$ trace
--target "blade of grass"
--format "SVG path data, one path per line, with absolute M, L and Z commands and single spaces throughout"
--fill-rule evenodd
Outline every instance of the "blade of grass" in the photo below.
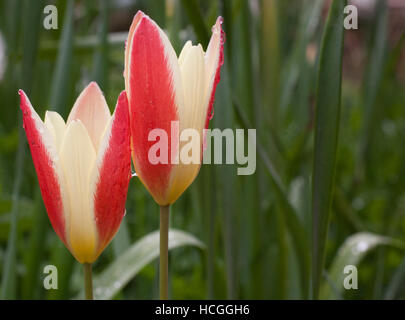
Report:
M 4 12 L 5 18 L 5 35 L 8 48 L 7 50 L 10 52 L 15 53 L 17 49 L 18 45 L 18 36 L 19 26 L 21 10 L 22 5 L 21 0 L 8 0 L 6 3 Z
M 228 33 L 226 37 L 226 45 L 228 49 L 227 51 L 226 49 L 227 59 L 229 59 L 229 61 L 232 56 L 233 32 L 231 32 L 232 28 L 232 4 L 233 4 L 232 0 L 221 0 L 222 13 L 224 20 L 224 28 L 227 33 Z
M 94 277 L 94 298 L 100 300 L 106 300 L 111 299 L 133 279 L 137 275 L 139 271 L 152 261 L 159 256 L 159 232 L 155 231 L 140 239 L 130 247 L 119 257 L 112 263 L 100 274 Z M 202 243 L 192 235 L 179 230 L 170 229 L 169 234 L 169 250 L 182 246 L 189 245 L 197 247 L 201 249 L 205 248 L 204 244 Z M 81 300 L 85 294 L 82 292 L 76 298 Z
M 214 178 L 216 187 L 218 211 L 224 215 L 223 225 L 224 229 L 224 242 L 226 266 L 227 286 L 227 299 L 237 299 L 236 274 L 236 261 L 235 256 L 236 252 L 235 243 L 235 218 L 237 215 L 234 200 L 236 196 L 234 193 L 234 188 L 229 188 L 229 185 L 235 185 L 235 181 L 236 170 L 235 166 L 229 165 L 215 165 L 212 169 L 216 173 Z M 229 76 L 226 62 L 222 67 L 221 74 L 221 81 L 218 86 L 218 93 L 217 91 L 215 106 L 220 106 L 221 111 L 216 114 L 213 120 L 215 128 L 222 129 L 232 127 L 233 119 L 232 99 L 229 89 Z M 223 159 L 226 157 L 225 149 L 217 151 L 223 153 Z
M 101 7 L 101 11 L 99 28 L 98 33 L 99 41 L 99 45 L 95 49 L 94 59 L 93 80 L 97 82 L 100 87 L 105 92 L 109 91 L 106 85 L 108 82 L 108 36 L 109 9 L 109 0 L 102 0 L 100 3 Z
M 8 242 L 5 263 L 2 275 L 2 280 L 1 299 L 11 299 L 15 298 L 16 294 L 17 279 L 16 268 L 17 255 L 16 248 L 17 236 L 18 214 L 18 208 L 19 196 L 23 173 L 23 167 L 26 148 L 26 144 L 24 140 L 24 131 L 22 125 L 22 115 L 18 113 L 19 119 L 18 123 L 19 125 L 18 129 L 19 141 L 16 157 L 16 165 L 15 178 L 12 195 L 12 208 L 11 213 L 12 217 L 11 226 Z M 39 33 L 39 19 L 42 7 L 40 1 L 33 2 L 31 1 L 25 1 L 24 6 L 24 15 L 25 19 L 23 39 L 23 52 L 24 52 L 22 64 L 22 88 L 29 93 L 33 77 L 35 63 L 35 59 L 37 54 Z
M 235 244 L 234 235 L 236 208 L 233 204 L 233 200 L 235 196 L 232 188 L 227 187 L 229 183 L 233 185 L 235 180 L 235 167 L 229 166 L 217 166 L 211 170 L 217 174 L 211 176 L 215 179 L 216 205 L 218 210 L 224 214 L 224 245 L 226 265 L 227 289 L 227 298 L 232 299 L 237 297 L 236 278 Z M 229 84 L 223 85 L 224 82 L 228 83 L 228 76 L 226 64 L 222 67 L 221 76 L 222 79 L 218 88 L 217 100 L 223 99 L 223 103 L 216 102 L 216 105 L 221 105 L 222 112 L 214 118 L 214 123 L 216 123 L 216 127 L 223 128 L 232 127 L 233 119 L 232 101 L 230 93 L 230 88 Z M 197 36 L 197 40 L 201 43 L 203 47 L 207 47 L 209 39 L 209 32 L 199 7 L 195 0 L 181 1 Z M 209 224 L 210 236 L 208 262 L 209 269 L 208 269 L 210 281 L 213 281 L 213 269 L 215 268 L 213 258 L 213 244 L 211 241 L 214 234 L 213 225 L 214 221 L 210 215 Z M 213 289 L 211 285 L 209 292 Z
M 67 299 L 69 298 L 70 289 L 71 281 L 70 281 L 74 267 L 75 260 L 71 254 L 56 235 L 53 235 L 54 239 L 54 246 L 52 249 L 50 260 L 50 264 L 55 265 L 58 271 L 58 290 L 47 290 L 46 295 L 46 299 L 56 300 Z
M 72 59 L 73 41 L 73 21 L 74 15 L 73 8 L 74 4 L 73 0 L 68 0 L 66 6 L 66 10 L 63 25 L 62 35 L 60 40 L 57 60 L 53 77 L 50 99 L 50 105 L 52 109 L 60 113 L 65 107 L 68 95 L 68 90 L 66 90 L 69 82 Z
M 6 106 L 17 105 L 18 103 L 18 95 L 10 95 L 10 92 L 16 92 L 21 84 L 18 83 L 19 79 L 18 74 L 15 70 L 14 64 L 18 62 L 19 43 L 18 38 L 19 40 L 20 29 L 22 29 L 22 25 L 20 21 L 22 3 L 21 0 L 9 0 L 4 3 L 5 10 L 1 13 L 5 15 L 2 23 L 4 23 L 4 29 L 1 30 L 5 40 L 5 51 L 7 62 L 7 66 L 3 80 L 7 78 L 7 81 L 3 81 L 0 87 L 0 90 L 2 105 Z M 18 119 L 14 108 L 3 108 L 1 118 L 1 122 L 4 128 L 10 129 L 15 126 Z
M 304 68 L 307 63 L 306 58 L 306 49 L 317 29 L 321 15 L 321 11 L 324 4 L 324 0 L 308 0 L 303 2 L 303 12 L 300 17 L 300 23 L 299 21 L 297 36 L 294 42 L 294 46 L 288 59 L 286 62 L 285 73 L 285 77 L 283 77 L 280 99 L 280 109 L 283 110 L 289 105 L 294 96 L 295 83 L 302 74 Z M 294 103 L 293 109 L 296 113 L 296 107 Z
M 367 163 L 368 152 L 373 139 L 374 133 L 380 122 L 380 110 L 385 108 L 378 108 L 376 104 L 376 98 L 379 90 L 384 67 L 387 43 L 388 13 L 386 1 L 382 0 L 378 0 L 375 12 L 376 16 L 375 20 L 375 31 L 373 35 L 372 46 L 370 51 L 371 53 L 368 64 L 368 68 L 365 74 L 364 85 L 364 93 L 363 100 L 365 116 L 364 117 L 365 121 L 363 131 L 360 147 L 360 160 L 357 166 L 357 171 L 355 177 L 361 181 L 364 177 L 364 167 Z
M 42 274 L 41 265 L 46 258 L 45 254 L 47 250 L 46 239 L 48 233 L 50 229 L 50 225 L 44 205 L 38 183 L 35 177 L 34 186 L 35 189 L 34 196 L 33 223 L 30 227 L 30 231 L 28 243 L 29 243 L 28 249 L 24 253 L 24 259 L 26 266 L 26 272 L 22 280 L 22 289 L 21 294 L 23 299 L 40 299 L 42 292 L 41 279 L 38 275 Z M 50 66 L 45 66 L 44 64 L 40 64 L 36 69 L 38 73 L 35 76 L 36 83 L 32 89 L 33 93 L 39 93 L 46 92 L 50 89 L 47 86 L 50 80 Z M 47 105 L 47 96 L 43 94 L 38 94 L 36 106 L 41 106 L 43 107 Z M 43 115 L 44 108 L 36 109 L 39 114 Z M 33 166 L 30 162 L 31 169 L 35 175 Z
M 181 22 L 181 16 L 176 12 L 179 12 L 179 4 L 177 0 L 166 0 L 166 25 L 168 32 L 170 40 L 176 52 L 180 52 L 181 48 L 181 44 L 179 34 L 180 34 Z
M 396 298 L 397 298 L 400 293 L 400 290 L 403 289 L 404 284 L 405 280 L 405 256 L 395 271 L 394 275 L 391 278 L 384 295 L 384 300 L 392 300 Z
M 215 270 L 216 266 L 215 263 L 216 249 L 215 244 L 216 232 L 216 228 L 215 209 L 217 206 L 216 199 L 217 201 L 217 196 L 213 190 L 216 190 L 215 179 L 215 171 L 210 168 L 210 170 L 206 170 L 206 180 L 204 180 L 209 182 L 206 186 L 205 193 L 211 199 L 203 209 L 209 209 L 204 212 L 209 212 L 208 217 L 208 235 L 207 262 L 207 278 L 208 282 L 207 287 L 207 292 L 208 298 L 215 299 Z
M 215 215 L 215 207 L 216 209 L 215 201 L 216 193 L 212 190 L 215 190 L 213 178 L 215 173 L 210 166 L 202 166 L 197 181 L 196 179 L 197 185 L 194 190 L 198 199 L 198 203 L 201 216 L 201 224 L 203 227 L 202 233 L 204 242 L 207 244 L 207 254 L 205 258 L 206 286 L 206 299 L 215 299 L 215 287 L 214 283 L 215 265 L 215 222 L 216 224 Z
M 280 141 L 277 131 L 279 115 L 279 111 L 280 63 L 280 49 L 279 22 L 283 20 L 283 15 L 280 15 L 279 8 L 279 3 L 275 0 L 271 0 L 262 2 L 261 16 L 256 17 L 253 21 L 253 26 L 257 20 L 261 22 L 258 28 L 261 32 L 261 40 L 255 51 L 260 52 L 260 58 L 252 60 L 260 62 L 255 64 L 254 74 L 258 75 L 254 87 L 256 88 L 261 86 L 261 96 L 262 104 L 254 102 L 256 129 L 263 134 L 262 138 L 268 148 L 274 162 L 280 173 L 280 155 L 278 154 L 280 147 Z M 262 269 L 255 279 L 255 283 L 263 283 L 262 286 L 269 287 L 272 283 L 265 283 L 261 279 L 265 278 L 266 270 L 272 266 L 268 264 L 276 264 L 278 272 L 276 283 L 275 298 L 282 299 L 286 298 L 287 280 L 287 258 L 288 260 L 287 230 L 284 212 L 277 205 L 275 210 L 276 231 L 277 233 L 276 239 L 278 251 L 277 257 L 277 264 L 270 260 L 267 264 L 262 262 Z M 264 170 L 263 166 L 260 162 L 257 167 L 257 174 L 259 194 L 258 200 L 265 198 L 268 191 L 268 186 L 266 182 L 266 175 L 259 174 Z M 265 242 L 265 230 L 259 229 L 262 236 L 262 240 L 261 247 Z M 263 218 L 261 218 L 258 227 L 264 229 Z
M 18 208 L 19 196 L 23 172 L 23 168 L 25 153 L 25 143 L 23 143 L 24 132 L 19 131 L 19 143 L 16 158 L 16 162 L 15 177 L 12 195 L 11 224 L 8 240 L 7 250 L 5 256 L 5 262 L 2 273 L 1 299 L 14 299 L 16 296 L 16 283 L 17 279 L 16 270 L 16 248 L 17 234 L 18 212 Z M 18 123 L 22 128 L 22 119 L 20 118 Z
M 196 0 L 181 0 L 182 5 L 186 12 L 189 17 L 189 22 L 193 27 L 197 37 L 198 42 L 205 48 L 207 47 L 209 40 L 210 36 L 206 25 L 198 4 Z
M 341 247 L 339 249 L 330 267 L 328 274 L 330 280 L 333 287 L 332 289 L 329 283 L 324 283 L 321 289 L 320 298 L 323 299 L 337 299 L 336 294 L 338 295 L 342 293 L 343 289 L 343 284 L 344 278 L 348 275 L 345 275 L 344 270 L 345 266 L 352 265 L 356 266 L 360 263 L 364 256 L 379 245 L 392 246 L 398 248 L 404 249 L 404 244 L 392 238 L 366 232 L 360 232 L 348 237 Z
M 242 105 L 247 107 L 246 111 L 259 132 L 266 132 L 259 129 L 266 127 L 268 123 L 262 113 L 262 104 L 258 103 L 259 99 L 259 88 L 261 83 L 259 78 L 255 77 L 258 68 L 257 64 L 259 51 L 257 47 L 258 41 L 257 21 L 260 20 L 258 14 L 251 10 L 249 3 L 246 1 L 241 1 L 240 10 L 234 12 L 235 23 L 232 29 L 225 32 L 230 33 L 235 32 L 234 37 L 235 41 L 240 44 L 227 64 L 238 63 L 238 70 L 234 69 L 229 69 L 231 79 L 239 78 L 239 80 L 233 83 L 244 90 L 238 90 L 237 96 Z M 263 281 L 264 275 L 267 270 L 264 258 L 260 259 L 263 263 L 256 263 L 258 257 L 264 257 L 267 252 L 263 248 L 265 230 L 261 230 L 264 213 L 260 205 L 260 195 L 265 194 L 265 181 L 260 173 L 263 169 L 260 163 L 256 168 L 256 174 L 251 177 L 246 178 L 242 186 L 243 209 L 241 210 L 240 221 L 240 225 L 244 227 L 244 232 L 239 232 L 241 244 L 241 255 L 246 256 L 248 265 L 240 272 L 247 272 L 251 275 L 247 280 L 249 284 L 249 289 L 255 299 L 263 297 L 265 285 L 267 284 Z M 227 127 L 235 127 L 234 122 L 230 122 Z M 232 109 L 232 99 L 229 105 Z M 246 212 L 252 212 L 248 216 Z
M 160 26 L 166 27 L 166 23 L 165 6 L 165 0 L 157 0 L 153 1 L 148 1 L 148 8 L 151 16 L 157 23 Z
M 117 233 L 111 243 L 113 250 L 114 254 L 114 258 L 119 256 L 129 247 L 131 243 L 129 231 L 128 226 L 128 221 L 124 218 Z
M 268 107 L 259 114 L 255 116 L 260 117 L 266 117 L 266 124 L 270 124 L 271 130 L 276 130 L 279 117 L 278 115 L 279 87 L 280 83 L 279 79 L 280 71 L 280 46 L 278 27 L 278 19 L 281 18 L 278 14 L 278 6 L 277 1 L 273 0 L 263 1 L 262 10 L 262 57 L 262 68 L 265 70 L 262 72 L 263 96 L 264 104 Z
M 95 48 L 99 47 L 99 35 L 87 35 L 85 36 L 75 36 L 73 39 L 73 43 L 72 50 L 75 55 L 85 55 L 94 53 Z M 45 40 L 40 42 L 39 58 L 44 59 L 54 59 L 57 54 L 58 54 L 60 43 L 53 40 Z M 107 42 L 109 47 L 122 48 L 125 44 L 128 34 L 127 32 L 113 32 L 107 34 Z
M 334 175 L 337 153 L 339 125 L 341 92 L 342 68 L 344 30 L 343 26 L 344 8 L 346 1 L 334 0 L 331 5 L 323 36 L 321 48 L 318 75 L 316 97 L 315 140 L 314 151 L 312 209 L 313 213 L 312 232 L 312 290 L 314 299 L 318 299 L 321 279 L 323 271 L 324 260 L 333 191 Z
M 46 233 L 45 230 L 46 216 L 44 212 L 40 212 L 39 208 L 43 209 L 41 193 L 37 186 L 35 193 L 35 209 L 34 225 L 32 233 L 30 235 L 30 247 L 26 254 L 25 259 L 27 268 L 27 272 L 24 277 L 22 283 L 22 295 L 23 299 L 32 299 L 36 291 L 34 288 L 38 283 L 39 278 L 37 276 L 40 272 L 40 260 L 44 247 L 44 242 Z M 43 6 L 43 1 L 41 0 L 34 3 L 30 1 L 27 11 L 27 19 L 32 19 L 31 24 L 24 31 L 24 46 L 35 48 L 35 54 L 27 55 L 25 49 L 23 51 L 23 74 L 23 89 L 29 94 L 31 90 L 32 82 L 34 75 L 34 70 L 39 44 L 39 34 L 41 26 L 41 17 Z M 40 104 L 44 103 L 43 98 Z
M 35 193 L 35 199 L 34 220 L 32 228 L 32 232 L 30 235 L 29 248 L 26 254 L 25 265 L 27 270 L 22 283 L 22 299 L 34 299 L 38 298 L 35 295 L 40 284 L 40 278 L 37 276 L 43 272 L 40 269 L 44 252 L 46 247 L 45 242 L 48 229 L 46 227 L 48 222 L 47 221 L 46 212 L 42 202 L 42 198 L 38 187 Z
M 258 141 L 257 146 L 259 154 L 272 181 L 276 191 L 281 200 L 281 204 L 286 214 L 286 223 L 293 241 L 296 252 L 299 257 L 298 261 L 301 263 L 301 268 L 302 296 L 307 298 L 308 286 L 309 264 L 309 248 L 308 244 L 307 233 L 294 209 L 288 200 L 286 190 L 278 173 L 263 147 L 262 147 Z M 202 15 L 197 5 L 187 1 L 183 1 L 184 4 L 188 15 L 199 40 L 203 44 L 208 42 L 208 30 L 205 25 L 206 32 L 196 31 L 204 26 Z M 248 119 L 241 108 L 234 99 L 233 104 L 243 124 L 244 128 L 252 128 Z M 197 20 L 193 18 L 198 17 Z M 205 32 L 206 36 L 203 35 Z
M 303 224 L 294 208 L 291 204 L 288 198 L 286 188 L 272 161 L 260 141 L 259 139 L 256 146 L 258 154 L 262 161 L 274 187 L 277 195 L 280 201 L 280 204 L 286 216 L 286 222 L 290 235 L 292 238 L 296 254 L 297 254 L 300 265 L 300 270 L 302 297 L 305 298 L 308 296 L 309 282 L 309 276 L 310 256 L 308 240 L 308 234 Z M 234 99 L 233 104 L 243 128 L 250 128 L 252 127 L 243 110 Z

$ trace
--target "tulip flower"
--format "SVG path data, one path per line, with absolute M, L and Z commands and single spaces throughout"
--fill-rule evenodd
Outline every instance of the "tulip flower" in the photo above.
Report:
M 179 135 L 186 129 L 195 129 L 199 134 L 198 145 L 191 150 L 204 150 L 204 129 L 206 129 L 213 114 L 213 106 L 216 87 L 220 79 L 220 69 L 223 62 L 223 52 L 224 34 L 222 30 L 222 17 L 218 18 L 212 29 L 212 35 L 205 53 L 200 44 L 194 46 L 189 40 L 184 46 L 178 58 L 168 38 L 155 22 L 146 15 L 139 11 L 134 18 L 130 28 L 125 50 L 125 67 L 124 71 L 125 85 L 129 103 L 132 151 L 132 158 L 137 175 L 161 208 L 161 298 L 167 298 L 167 237 L 169 205 L 173 204 L 195 179 L 201 166 L 201 161 L 186 163 L 182 160 L 165 163 L 156 163 L 150 160 L 150 150 L 156 142 L 149 138 L 153 129 L 163 129 L 167 134 L 168 154 L 173 161 L 171 155 L 178 154 L 185 142 L 172 131 L 173 123 L 178 123 Z
M 130 163 L 131 159 L 130 148 L 129 113 L 127 98 L 124 90 L 119 97 L 114 114 L 111 115 L 104 97 L 97 84 L 92 81 L 80 95 L 73 107 L 66 123 L 58 113 L 47 110 L 44 123 L 34 109 L 25 93 L 21 90 L 19 91 L 21 102 L 20 106 L 23 113 L 23 123 L 37 175 L 42 196 L 50 221 L 56 233 L 75 258 L 85 266 L 85 277 L 91 275 L 91 265 L 113 238 L 119 227 L 125 212 L 125 204 L 130 175 Z M 91 287 L 86 286 L 86 297 L 91 295 Z

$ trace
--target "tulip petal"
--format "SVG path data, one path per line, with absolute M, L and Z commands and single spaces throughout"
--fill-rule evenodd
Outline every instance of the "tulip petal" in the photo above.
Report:
M 180 66 L 184 91 L 184 101 L 183 108 L 179 110 L 180 126 L 180 132 L 187 128 L 192 128 L 202 132 L 203 127 L 205 123 L 206 109 L 207 101 L 205 101 L 206 73 L 204 59 L 204 52 L 201 45 L 189 47 L 185 53 L 183 54 L 180 62 Z
M 191 150 L 197 150 L 199 154 L 191 156 L 197 157 L 197 162 L 184 164 L 180 156 L 180 164 L 174 166 L 171 175 L 169 202 L 174 203 L 178 198 L 194 180 L 198 173 L 200 168 L 200 162 L 202 150 L 201 146 L 207 110 L 208 100 L 206 94 L 206 81 L 204 56 L 204 52 L 201 45 L 193 46 L 187 42 L 182 51 L 179 61 L 182 77 L 182 81 L 184 88 L 184 108 L 179 112 L 180 124 L 180 137 L 185 129 L 192 129 L 198 132 L 198 139 L 195 138 L 180 142 L 180 149 L 182 150 L 185 144 L 194 146 Z
M 46 111 L 45 118 L 45 125 L 52 134 L 53 134 L 58 152 L 60 151 L 60 148 L 64 137 L 66 126 L 64 121 L 62 117 L 56 112 L 50 111 Z
M 193 46 L 191 41 L 189 40 L 188 40 L 183 47 L 178 59 L 180 67 L 183 63 L 186 56 L 188 55 L 189 51 L 192 47 Z
M 50 221 L 56 233 L 68 248 L 66 239 L 65 226 L 65 217 L 64 212 L 68 211 L 68 205 L 67 196 L 64 189 L 63 174 L 58 158 L 58 154 L 54 138 L 33 108 L 29 100 L 24 91 L 19 90 L 20 100 L 20 105 L 23 115 L 23 123 L 37 175 L 42 196 Z
M 209 104 L 208 104 L 205 128 L 208 128 L 209 122 L 213 116 L 213 103 L 214 103 L 216 87 L 220 80 L 220 70 L 224 60 L 223 48 L 225 40 L 225 34 L 222 29 L 222 25 L 223 21 L 222 17 L 218 17 L 216 23 L 212 29 L 212 34 L 206 53 L 205 57 L 207 81 L 207 94 L 209 98 Z
M 87 130 L 96 151 L 98 149 L 101 137 L 111 117 L 109 109 L 103 94 L 96 82 L 91 82 L 82 92 L 76 101 L 68 117 L 67 124 L 74 120 L 80 120 Z
M 200 156 L 202 160 L 203 150 L 206 150 L 206 136 L 203 131 L 204 128 L 208 128 L 209 122 L 213 115 L 213 106 L 216 87 L 220 79 L 220 69 L 223 63 L 223 54 L 224 34 L 221 27 L 223 18 L 219 17 L 212 29 L 213 33 L 205 55 L 200 45 L 194 47 L 189 40 L 183 48 L 179 58 L 185 100 L 184 107 L 180 112 L 180 134 L 185 129 L 192 128 L 198 131 L 201 139 L 192 140 L 186 144 L 190 145 L 201 144 L 196 148 L 192 150 L 201 149 Z M 180 161 L 180 165 L 175 165 L 172 171 L 170 194 L 167 199 L 171 203 L 175 202 L 178 198 L 188 187 L 193 182 L 199 171 L 201 165 L 194 163 L 184 164 Z M 183 148 L 185 142 L 180 142 L 180 148 Z
M 69 222 L 69 227 L 67 231 L 69 238 L 70 248 L 72 253 L 79 262 L 93 262 L 95 253 L 97 238 L 94 214 L 90 207 L 91 199 L 89 191 L 89 181 L 90 173 L 95 161 L 96 155 L 92 142 L 86 129 L 80 120 L 73 120 L 68 124 L 60 153 L 60 160 L 64 169 L 65 179 L 70 201 L 70 214 L 65 217 Z
M 133 35 L 142 17 L 146 16 L 143 12 L 139 10 L 135 16 L 131 25 L 125 47 L 125 59 L 124 78 L 126 83 L 125 84 L 126 88 L 130 85 L 126 82 L 129 81 L 128 72 L 129 67 L 130 51 L 131 46 L 133 38 Z
M 175 152 L 178 147 L 178 141 L 171 141 L 171 121 L 178 120 L 178 110 L 183 108 L 183 92 L 180 71 L 176 54 L 167 37 L 154 21 L 144 15 L 138 23 L 130 41 L 129 56 L 126 62 L 127 75 L 126 86 L 130 110 L 131 139 L 132 138 L 134 166 L 139 177 L 158 203 L 162 205 L 167 204 L 165 199 L 169 184 L 171 168 L 170 155 Z M 154 129 L 162 129 L 168 134 L 169 147 L 166 151 L 169 158 L 169 164 L 153 164 L 149 161 L 148 153 L 155 141 L 148 141 L 149 133 Z
M 96 161 L 93 167 L 90 180 L 90 193 L 94 200 L 91 205 L 95 215 L 98 233 L 98 246 L 97 250 L 100 254 L 114 236 L 118 229 L 125 212 L 125 204 L 128 186 L 131 175 L 131 157 L 130 142 L 129 111 L 127 97 L 124 90 L 118 98 L 117 105 L 114 113 L 106 130 L 98 152 Z

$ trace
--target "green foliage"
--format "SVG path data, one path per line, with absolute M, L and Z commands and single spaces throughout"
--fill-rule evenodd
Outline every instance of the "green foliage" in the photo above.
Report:
M 349 236 L 339 249 L 333 261 L 327 274 L 327 281 L 324 282 L 320 294 L 320 299 L 337 299 L 342 296 L 344 278 L 348 275 L 342 272 L 346 266 L 353 266 L 357 267 L 365 255 L 380 245 L 387 245 L 404 249 L 403 243 L 388 237 L 385 237 L 370 233 L 362 232 Z
M 127 283 L 135 277 L 139 271 L 153 260 L 159 256 L 159 230 L 145 236 L 136 242 L 124 252 L 100 274 L 94 280 L 94 293 L 95 299 L 106 300 L 113 298 L 117 293 L 125 287 Z M 169 230 L 169 250 L 182 246 L 189 245 L 195 246 L 200 248 L 204 248 L 203 244 L 193 236 L 178 230 Z M 77 298 L 83 299 L 85 293 L 81 292 Z
M 345 1 L 333 0 L 331 6 L 322 41 L 319 62 L 319 68 L 317 82 L 315 114 L 315 124 L 314 161 L 312 177 L 313 190 L 312 201 L 312 210 L 313 214 L 312 229 L 312 280 L 313 298 L 317 299 L 322 274 L 327 237 L 334 182 L 334 178 L 338 141 L 340 118 L 341 91 L 344 29 L 343 24 Z

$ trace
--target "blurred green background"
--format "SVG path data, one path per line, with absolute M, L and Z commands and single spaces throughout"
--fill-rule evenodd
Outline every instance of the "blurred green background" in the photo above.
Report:
M 236 176 L 237 165 L 203 165 L 197 179 L 171 209 L 171 226 L 193 235 L 203 243 L 205 247 L 185 246 L 170 251 L 170 297 L 174 299 L 299 299 L 315 297 L 311 288 L 317 275 L 321 278 L 319 298 L 352 299 L 405 299 L 405 180 L 402 175 L 405 171 L 405 1 L 348 1 L 357 6 L 359 29 L 344 31 L 344 44 L 341 39 L 342 4 L 334 3 L 336 10 L 331 10 L 329 0 L 227 0 L 213 1 L 191 0 L 0 0 L 0 263 L 2 299 L 68 299 L 76 297 L 82 289 L 82 270 L 52 230 L 41 198 L 36 175 L 22 126 L 17 90 L 24 89 L 40 116 L 48 109 L 56 110 L 66 118 L 78 94 L 92 80 L 97 81 L 104 93 L 110 108 L 114 107 L 119 92 L 124 89 L 124 45 L 133 16 L 140 8 L 166 30 L 177 54 L 188 38 L 207 46 L 211 28 L 219 14 L 223 17 L 226 36 L 225 61 L 216 95 L 215 114 L 210 126 L 220 128 L 257 128 L 257 170 L 253 176 Z M 156 299 L 158 295 L 158 261 L 141 260 L 153 250 L 146 246 L 143 253 L 131 256 L 124 263 L 123 256 L 141 238 L 158 229 L 159 218 L 158 207 L 136 177 L 130 183 L 127 204 L 127 214 L 116 237 L 94 265 L 96 298 L 101 291 L 112 290 L 105 298 L 130 299 Z M 356 265 L 358 272 L 358 290 L 343 290 L 344 265 Z M 47 30 L 43 27 L 44 7 L 52 3 L 58 8 L 58 30 Z M 45 290 L 43 267 L 49 263 L 58 267 L 58 290 Z M 140 271 L 125 278 L 120 270 L 134 268 L 138 263 Z M 322 246 L 326 248 L 324 268 L 312 269 L 322 258 Z M 330 218 L 329 234 L 323 232 Z M 339 88 L 341 70 L 342 74 L 341 96 Z M 337 163 L 333 181 L 333 166 Z

